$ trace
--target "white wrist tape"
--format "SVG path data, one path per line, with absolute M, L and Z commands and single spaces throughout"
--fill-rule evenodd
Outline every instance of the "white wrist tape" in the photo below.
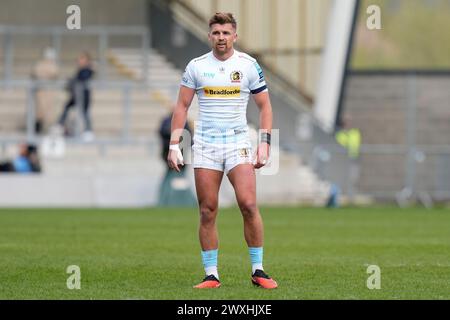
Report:
M 177 163 L 180 164 L 184 165 L 184 161 L 182 153 L 179 147 L 179 144 L 172 144 L 174 145 L 169 145 L 169 150 L 171 150 L 176 151 L 177 157 Z

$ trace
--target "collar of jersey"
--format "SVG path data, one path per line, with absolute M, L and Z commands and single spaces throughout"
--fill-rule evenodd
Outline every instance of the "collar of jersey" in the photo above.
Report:
M 224 63 L 231 60 L 233 58 L 238 54 L 238 52 L 235 48 L 233 54 L 233 55 L 228 58 L 229 59 L 223 60 L 219 60 L 214 54 L 212 49 L 210 53 L 214 61 L 222 63 Z

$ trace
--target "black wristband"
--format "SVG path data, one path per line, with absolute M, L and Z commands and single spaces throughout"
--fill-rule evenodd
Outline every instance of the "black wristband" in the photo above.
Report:
M 271 143 L 271 134 L 266 132 L 262 132 L 264 133 L 261 133 L 261 136 L 260 143 L 266 143 L 270 145 Z

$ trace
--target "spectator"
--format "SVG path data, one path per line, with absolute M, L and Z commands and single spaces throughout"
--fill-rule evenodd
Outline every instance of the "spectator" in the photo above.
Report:
M 52 91 L 47 89 L 42 89 L 38 87 L 36 94 L 36 114 L 35 131 L 39 134 L 45 132 L 49 123 L 52 121 L 54 102 L 54 95 Z M 49 47 L 45 49 L 43 59 L 37 62 L 32 71 L 31 78 L 40 81 L 47 81 L 56 80 L 59 74 L 59 69 L 56 60 L 56 53 L 54 49 Z
M 160 126 L 159 133 L 161 140 L 161 153 L 162 159 L 165 163 L 167 158 L 168 152 L 168 148 L 170 143 L 171 129 L 171 121 L 172 113 L 169 114 L 171 115 L 166 116 L 162 121 Z
M 185 172 L 186 165 L 180 167 L 180 172 L 177 172 L 167 167 L 163 180 L 160 185 L 158 204 L 160 206 L 189 206 L 191 207 L 196 205 L 196 200 L 189 186 L 189 181 L 186 177 Z M 163 119 L 160 126 L 159 133 L 161 140 L 161 156 L 164 163 L 167 163 L 167 159 L 171 134 L 171 126 L 172 112 L 168 116 Z M 191 130 L 187 122 L 184 129 L 192 134 Z
M 354 202 L 354 197 L 356 193 L 356 186 L 358 182 L 360 173 L 360 167 L 359 162 L 361 139 L 361 134 L 359 129 L 351 126 L 350 123 L 350 116 L 346 116 L 339 122 L 339 128 L 335 136 L 337 142 L 345 148 L 347 149 L 347 153 L 350 161 L 349 165 L 348 178 L 348 194 L 350 202 Z
M 3 172 L 30 173 L 41 173 L 41 167 L 37 148 L 35 145 L 23 143 L 19 145 L 19 154 L 16 158 L 11 161 L 7 161 L 0 163 L 0 171 Z
M 359 159 L 359 151 L 361 143 L 361 134 L 358 128 L 351 127 L 350 122 L 350 117 L 346 116 L 340 121 L 338 130 L 335 137 L 336 137 L 337 142 L 345 148 L 346 148 L 348 152 L 348 156 L 352 159 Z
M 170 141 L 171 133 L 171 125 L 172 113 L 171 113 L 165 117 L 162 121 L 160 126 L 159 133 L 161 140 L 161 153 L 162 159 L 166 164 L 168 154 Z M 184 129 L 188 131 L 191 135 L 193 133 L 192 132 L 189 126 L 188 122 L 187 121 Z M 183 171 L 184 167 L 183 165 L 182 169 Z M 170 169 L 169 167 L 168 170 Z
M 84 140 L 88 141 L 93 140 L 94 136 L 92 130 L 91 120 L 89 115 L 91 91 L 90 86 L 90 82 L 94 75 L 94 72 L 92 68 L 90 55 L 86 52 L 83 52 L 78 58 L 78 69 L 76 74 L 73 78 L 69 79 L 66 89 L 69 91 L 70 97 L 69 101 L 67 102 L 61 115 L 58 123 L 61 129 L 63 129 L 70 109 L 78 103 L 77 99 L 80 98 L 82 101 L 82 107 L 85 129 L 85 130 L 82 136 Z

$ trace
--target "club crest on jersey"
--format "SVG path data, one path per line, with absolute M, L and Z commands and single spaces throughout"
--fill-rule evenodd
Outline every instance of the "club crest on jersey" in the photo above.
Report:
M 243 76 L 241 71 L 234 71 L 232 72 L 231 72 L 230 76 L 231 82 L 236 83 L 242 82 L 241 81 Z

